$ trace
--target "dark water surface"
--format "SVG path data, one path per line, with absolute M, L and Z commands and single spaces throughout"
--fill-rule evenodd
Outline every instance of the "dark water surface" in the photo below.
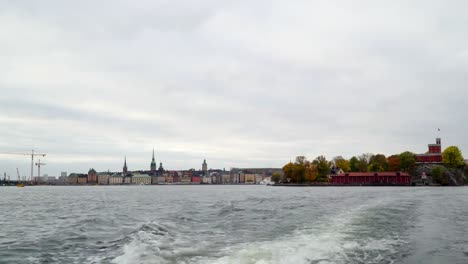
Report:
M 252 186 L 130 186 L 78 187 L 0 187 L 0 263 L 243 263 L 321 263 L 468 263 L 468 188 L 354 187 L 325 187 L 307 188 Z

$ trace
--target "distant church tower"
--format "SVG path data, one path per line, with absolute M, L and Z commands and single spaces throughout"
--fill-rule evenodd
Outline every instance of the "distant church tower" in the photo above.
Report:
M 206 159 L 204 159 L 202 166 L 202 170 L 203 172 L 207 172 L 207 166 Z
M 153 154 L 151 163 L 150 168 L 151 171 L 154 172 L 156 171 L 156 164 L 154 152 L 154 147 L 153 149 Z
M 123 171 L 124 177 L 128 172 L 126 161 L 126 155 L 125 157 L 123 169 Z
M 164 170 L 162 162 L 160 162 L 159 169 L 160 172 L 164 172 Z

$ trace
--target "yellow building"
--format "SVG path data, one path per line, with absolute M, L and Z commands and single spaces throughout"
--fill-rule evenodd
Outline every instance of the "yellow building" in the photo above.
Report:
M 149 185 L 151 184 L 151 176 L 150 176 L 146 174 L 134 174 L 131 181 L 132 181 L 132 184 Z

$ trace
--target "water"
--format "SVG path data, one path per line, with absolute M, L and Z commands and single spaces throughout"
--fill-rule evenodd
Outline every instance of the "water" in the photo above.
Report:
M 314 263 L 318 264 L 333 263 L 468 263 L 468 188 L 354 187 L 320 187 L 310 188 L 251 186 L 130 186 L 78 187 L 0 187 L 0 263 L 243 263 Z

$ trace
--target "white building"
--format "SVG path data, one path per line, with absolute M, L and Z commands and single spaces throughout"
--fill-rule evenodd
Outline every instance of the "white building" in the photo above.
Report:
M 104 174 L 99 174 L 97 178 L 97 181 L 99 185 L 108 185 L 110 180 L 111 175 L 106 173 Z
M 147 185 L 151 184 L 151 176 L 150 176 L 147 174 L 134 174 L 133 177 L 131 177 L 132 184 L 136 184 Z
M 212 177 L 210 176 L 206 176 L 208 177 L 202 177 L 202 183 L 207 184 L 211 184 L 212 182 Z
M 109 177 L 109 184 L 114 185 L 121 185 L 123 182 L 123 177 L 119 174 L 114 174 Z

